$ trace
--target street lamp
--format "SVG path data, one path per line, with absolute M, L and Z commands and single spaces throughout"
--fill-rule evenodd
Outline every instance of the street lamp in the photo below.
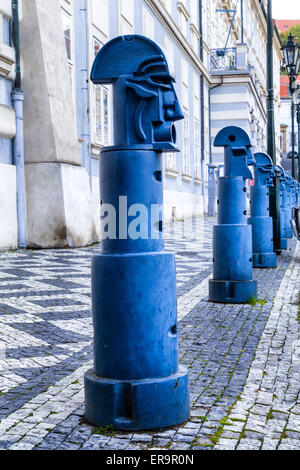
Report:
M 299 52 L 299 47 L 297 43 L 294 40 L 292 33 L 290 33 L 288 37 L 288 41 L 287 42 L 282 48 L 285 63 L 288 73 L 290 77 L 294 70 L 294 72 L 297 65 Z
M 288 37 L 287 43 L 283 45 L 282 49 L 284 58 L 285 65 L 289 78 L 289 87 L 292 100 L 291 101 L 291 107 L 292 129 L 292 175 L 295 179 L 295 108 L 293 98 L 293 93 L 295 92 L 296 82 L 296 78 L 299 71 L 300 64 L 299 49 L 299 45 L 294 41 L 294 37 L 291 32 Z
M 300 87 L 299 84 L 296 90 L 297 92 L 295 95 L 296 110 L 298 129 L 298 180 L 300 183 Z M 300 64 L 300 59 L 299 62 Z

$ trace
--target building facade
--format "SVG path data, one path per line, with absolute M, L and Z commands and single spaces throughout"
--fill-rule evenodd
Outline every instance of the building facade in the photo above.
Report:
M 15 57 L 15 52 L 11 42 L 11 0 L 1 0 L 0 3 L 0 247 L 16 247 L 18 239 L 17 204 L 16 197 L 17 193 L 16 170 L 13 157 L 13 142 L 16 132 L 16 120 L 12 100 Z
M 292 159 L 293 139 L 294 137 L 295 172 L 298 176 L 298 137 L 297 108 L 298 107 L 294 106 L 294 136 L 292 130 L 292 101 L 289 86 L 289 79 L 288 75 L 281 75 L 281 98 L 280 121 L 280 125 L 281 159 L 281 163 L 284 169 L 288 171 L 292 174 Z M 299 76 L 295 85 L 300 86 Z
M 184 121 L 177 123 L 177 143 L 181 152 L 166 154 L 164 160 L 165 220 L 201 215 L 207 210 L 207 163 L 222 164 L 222 151 L 213 147 L 213 140 L 219 129 L 227 125 L 242 126 L 250 135 L 255 151 L 266 150 L 266 1 L 256 0 L 122 0 L 24 0 L 20 4 L 20 37 L 22 84 L 24 95 L 24 135 L 26 212 L 18 211 L 17 177 L 13 149 L 16 129 L 11 97 L 14 79 L 14 50 L 12 46 L 10 27 L 12 11 L 10 0 L 0 0 L 0 35 L 3 39 L 3 48 L 0 42 L 0 116 L 11 116 L 0 121 L 0 176 L 10 188 L 0 190 L 0 247 L 17 247 L 18 219 L 26 217 L 27 245 L 36 247 L 79 246 L 94 242 L 100 237 L 99 154 L 101 147 L 112 144 L 112 89 L 108 86 L 93 86 L 88 79 L 94 58 L 104 44 L 117 35 L 142 34 L 154 40 L 164 49 L 176 77 L 175 87 L 185 116 Z M 278 117 L 280 104 L 279 83 L 281 53 L 278 33 L 274 37 L 274 64 L 276 147 L 280 153 L 280 123 Z M 10 215 L 9 228 L 2 228 L 7 222 L 7 209 Z M 2 72 L 2 55 L 7 69 Z
M 280 94 L 281 104 L 279 121 L 280 119 L 280 141 L 281 161 L 282 165 L 287 171 L 292 172 L 292 146 L 293 142 L 292 123 L 292 103 L 289 85 L 290 81 L 288 74 L 282 74 L 280 78 Z M 276 20 L 277 27 L 280 33 L 288 33 L 291 27 L 294 27 L 300 24 L 300 19 L 296 20 Z M 294 113 L 295 113 L 294 132 L 294 141 L 295 157 L 298 156 L 298 131 L 297 114 L 295 108 Z M 298 161 L 296 157 L 295 163 L 295 171 L 298 176 Z M 296 80 L 296 86 L 300 88 L 300 77 L 298 76 Z

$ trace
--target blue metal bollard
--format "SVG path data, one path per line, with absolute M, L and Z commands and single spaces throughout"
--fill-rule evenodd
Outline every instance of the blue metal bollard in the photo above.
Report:
M 216 214 L 216 190 L 217 186 L 216 181 L 216 172 L 217 166 L 210 163 L 206 165 L 208 166 L 208 216 L 215 216 Z
M 300 241 L 300 183 L 295 181 L 295 191 L 294 189 L 295 195 L 295 200 L 292 217 L 292 228 L 295 238 Z
M 225 128 L 218 133 L 214 142 L 215 146 L 225 147 L 225 158 L 224 177 L 219 177 L 218 188 L 219 199 L 218 224 L 214 227 L 213 238 L 213 250 L 214 254 L 213 279 L 209 281 L 209 300 L 214 302 L 231 303 L 244 303 L 257 295 L 257 283 L 252 278 L 252 227 L 247 224 L 247 210 L 246 179 L 252 179 L 252 175 L 247 165 L 253 165 L 255 161 L 252 154 L 250 140 L 245 131 L 237 127 L 231 126 Z
M 92 304 L 94 328 L 94 368 L 85 374 L 86 417 L 89 422 L 101 426 L 113 425 L 116 429 L 129 430 L 142 430 L 167 427 L 187 421 L 190 412 L 189 401 L 188 378 L 186 370 L 178 365 L 177 346 L 176 278 L 174 254 L 164 252 L 162 213 L 154 220 L 150 212 L 151 207 L 163 206 L 162 151 L 177 151 L 174 122 L 183 118 L 166 60 L 160 48 L 152 41 L 142 36 L 134 35 L 114 38 L 102 48 L 95 60 L 91 75 L 92 81 L 97 84 L 112 83 L 114 95 L 114 146 L 101 150 L 100 163 L 100 187 L 102 208 L 113 207 L 116 215 L 116 236 L 104 239 L 102 245 L 102 253 L 92 257 Z M 146 212 L 144 226 L 140 231 L 140 236 L 128 236 L 135 214 Z
M 293 215 L 293 209 L 295 206 L 296 201 L 295 200 L 295 192 L 296 182 L 294 178 L 287 172 L 285 172 L 285 176 L 287 185 L 288 201 L 288 205 L 287 218 L 286 223 L 288 227 L 288 238 L 292 239 L 293 237 L 292 223 Z
M 290 188 L 288 178 L 288 173 L 284 171 L 282 167 L 278 165 L 281 171 L 282 183 L 282 223 L 284 228 L 284 232 L 286 240 L 286 244 L 284 241 L 284 247 L 286 246 L 286 248 L 282 249 L 287 249 L 287 244 L 287 240 L 292 238 L 292 232 L 290 222 L 291 217 L 290 198 Z
M 276 165 L 274 168 L 276 174 L 278 174 L 280 179 L 280 249 L 283 250 L 287 250 L 287 239 L 286 235 L 285 218 L 285 212 L 284 207 L 285 201 L 286 199 L 284 195 L 286 190 L 286 186 L 284 172 L 283 168 L 279 165 Z
M 269 214 L 269 187 L 273 187 L 273 180 L 274 172 L 271 158 L 266 154 L 257 152 L 254 156 L 256 161 L 255 168 L 255 185 L 250 188 L 251 217 L 247 220 L 252 227 L 253 257 L 253 268 L 269 268 L 276 267 L 277 263 L 276 255 L 273 251 L 273 221 Z

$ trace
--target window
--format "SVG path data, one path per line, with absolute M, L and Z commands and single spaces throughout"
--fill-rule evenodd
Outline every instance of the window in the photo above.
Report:
M 11 46 L 11 35 L 10 20 L 7 18 L 3 17 L 3 43 L 8 45 Z M 0 17 L 0 22 L 1 20 L 1 15 Z
M 188 66 L 187 62 L 183 59 L 181 61 L 181 89 L 182 87 L 181 93 L 182 105 L 186 108 L 188 109 L 189 105 L 188 96 Z
M 195 25 L 197 26 L 198 24 L 198 11 L 197 0 L 191 0 L 191 22 Z
M 73 88 L 73 53 L 72 46 L 73 48 L 72 18 L 63 8 L 62 10 L 63 26 L 65 42 L 67 54 L 69 72 L 70 78 L 71 88 Z
M 176 169 L 176 152 L 169 152 L 165 154 L 166 160 L 166 165 L 167 169 L 177 170 Z
M 183 58 L 181 61 L 181 95 L 183 111 L 184 116 L 183 129 L 183 173 L 188 174 L 190 173 L 190 151 L 189 128 L 189 104 L 188 81 L 188 64 Z
M 192 47 L 197 54 L 199 53 L 199 42 L 198 37 L 195 31 L 192 31 L 191 34 L 191 41 Z
M 133 33 L 134 25 L 134 1 L 132 0 L 119 0 L 120 10 L 120 25 L 119 27 L 121 36 L 122 35 L 128 35 Z
M 198 74 L 195 71 L 193 74 L 193 114 L 194 130 L 193 128 L 194 134 L 194 175 L 200 177 L 201 173 L 201 141 L 200 118 L 200 79 Z
M 92 19 L 95 26 L 107 37 L 109 36 L 109 0 L 92 0 Z
M 174 46 L 168 36 L 165 36 L 164 39 L 164 48 L 166 55 L 166 57 L 171 74 L 175 74 L 174 65 Z
M 194 173 L 195 171 L 195 176 L 200 176 L 201 172 L 201 146 L 200 127 L 200 123 L 196 118 L 194 121 L 194 162 L 195 168 Z
M 184 113 L 184 117 L 183 130 L 184 130 L 183 135 L 183 173 L 188 174 L 190 174 L 190 151 L 189 130 L 189 115 L 187 111 L 185 109 Z
M 179 19 L 179 27 L 185 37 L 187 36 L 187 25 L 188 25 L 186 17 L 182 10 L 181 9 L 178 13 Z
M 110 116 L 109 107 L 110 97 L 110 91 L 108 86 L 100 85 L 94 85 L 94 141 L 100 145 L 108 146 L 110 142 Z M 94 55 L 96 56 L 100 50 L 103 45 L 100 41 L 94 38 Z
M 143 5 L 142 14 L 143 34 L 147 37 L 153 40 L 155 39 L 155 21 L 153 17 L 145 7 Z
M 163 2 L 167 11 L 171 14 L 172 14 L 172 0 L 163 0 Z

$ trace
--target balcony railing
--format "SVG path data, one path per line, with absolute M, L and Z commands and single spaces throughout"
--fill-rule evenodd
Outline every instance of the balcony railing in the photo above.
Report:
M 229 48 L 225 49 L 214 49 L 210 51 L 210 68 L 211 72 L 219 72 L 235 70 L 237 69 L 237 57 L 236 48 Z

